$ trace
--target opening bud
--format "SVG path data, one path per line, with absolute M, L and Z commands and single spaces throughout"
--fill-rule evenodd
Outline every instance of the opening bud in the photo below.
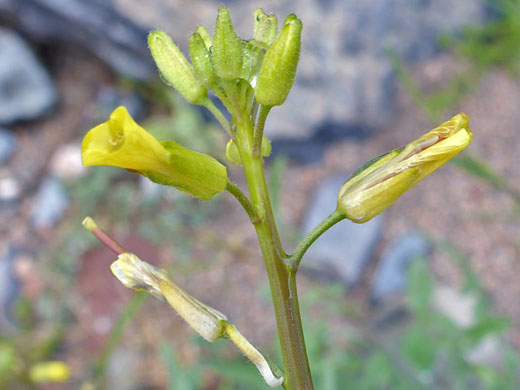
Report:
M 268 46 L 273 42 L 276 36 L 277 30 L 277 17 L 273 14 L 268 15 L 264 13 L 263 9 L 257 8 L 254 13 L 255 20 L 254 29 L 254 40 L 265 44 Z
M 293 85 L 300 53 L 302 22 L 294 15 L 289 15 L 286 19 L 278 35 L 272 44 L 268 48 L 264 56 L 260 69 L 257 82 L 255 88 L 255 93 L 256 99 L 260 104 L 270 106 L 276 106 L 284 103 Z
M 404 147 L 393 151 L 379 157 L 362 166 L 342 187 L 338 195 L 338 207 L 345 215 L 350 220 L 357 223 L 365 223 L 382 212 L 391 205 L 405 192 L 468 146 L 472 138 L 472 134 L 468 126 L 469 116 L 464 113 L 460 113 L 423 136 Z
M 207 97 L 207 90 L 199 82 L 192 67 L 184 55 L 177 46 L 165 32 L 159 30 L 150 33 L 148 36 L 148 42 L 151 53 L 162 77 L 164 81 L 178 91 L 189 103 L 197 105 L 203 104 Z

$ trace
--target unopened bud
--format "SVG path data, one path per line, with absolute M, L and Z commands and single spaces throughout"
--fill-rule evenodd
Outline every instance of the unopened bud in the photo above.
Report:
M 229 140 L 226 146 L 226 159 L 231 163 L 238 166 L 242 166 L 242 164 L 240 156 L 234 140 Z M 261 150 L 261 157 L 269 157 L 271 153 L 272 149 L 271 143 L 267 137 L 263 136 Z
M 158 30 L 150 33 L 148 39 L 149 48 L 161 75 L 165 81 L 180 93 L 189 103 L 198 105 L 203 103 L 207 98 L 207 89 L 202 86 L 196 78 L 194 70 L 184 55 L 167 34 L 163 31 Z
M 195 33 L 190 36 L 189 44 L 190 52 L 190 56 L 197 78 L 202 85 L 207 88 L 211 88 L 216 83 L 217 79 L 210 56 L 210 54 L 202 38 L 198 33 Z
M 405 192 L 468 146 L 472 138 L 472 134 L 468 127 L 469 118 L 466 114 L 461 113 L 403 148 L 395 150 L 377 158 L 362 166 L 342 187 L 338 195 L 338 207 L 345 215 L 350 220 L 357 223 L 365 223 L 382 212 L 391 205 Z
M 242 40 L 236 33 L 232 24 L 228 9 L 224 7 L 219 7 L 213 40 L 212 57 L 215 71 L 218 77 L 224 80 L 231 80 L 240 78 L 242 70 Z
M 284 103 L 293 85 L 300 53 L 302 22 L 294 15 L 289 15 L 286 19 L 277 37 L 267 50 L 261 65 L 255 89 L 255 93 L 256 99 L 260 104 L 268 106 L 276 106 Z
M 197 26 L 195 33 L 199 34 L 203 41 L 205 45 L 208 50 L 211 48 L 212 44 L 212 40 L 210 35 L 207 30 L 205 26 L 201 25 Z

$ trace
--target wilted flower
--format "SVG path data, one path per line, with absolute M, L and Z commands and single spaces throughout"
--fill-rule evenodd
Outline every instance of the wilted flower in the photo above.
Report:
M 472 134 L 468 127 L 469 116 L 464 113 L 460 113 L 423 136 L 401 149 L 398 149 L 377 158 L 362 166 L 342 187 L 338 195 L 338 208 L 343 211 L 347 218 L 357 223 L 363 223 L 368 221 L 379 214 L 391 205 L 405 192 L 468 146 L 472 138 Z
M 137 172 L 160 184 L 171 186 L 191 194 L 202 200 L 208 200 L 226 188 L 227 180 L 227 172 L 225 167 L 212 157 L 189 150 L 171 141 L 160 142 L 134 121 L 125 108 L 121 106 L 112 113 L 109 120 L 91 129 L 85 136 L 82 143 L 82 156 L 83 164 L 87 166 L 98 165 L 116 166 Z
M 124 253 L 118 256 L 118 260 L 111 265 L 111 269 L 114 275 L 127 287 L 139 291 L 146 291 L 162 300 L 167 301 L 174 310 L 199 334 L 208 341 L 213 342 L 223 335 L 223 327 L 227 320 L 225 315 L 199 301 L 178 286 L 170 279 L 165 270 L 159 268 L 151 265 L 139 259 L 136 255 L 129 253 Z

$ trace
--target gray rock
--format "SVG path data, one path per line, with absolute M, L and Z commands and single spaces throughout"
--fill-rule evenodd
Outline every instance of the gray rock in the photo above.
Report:
M 371 297 L 377 301 L 404 292 L 407 284 L 407 271 L 409 266 L 414 260 L 422 258 L 427 255 L 429 248 L 427 241 L 420 235 L 416 233 L 408 233 L 396 239 L 383 253 L 372 280 L 371 289 Z
M 374 131 L 386 128 L 395 111 L 396 77 L 386 51 L 390 48 L 407 62 L 425 60 L 437 52 L 436 40 L 439 33 L 448 33 L 461 30 L 465 25 L 478 23 L 486 17 L 486 8 L 482 0 L 460 0 L 455 2 L 448 0 L 429 1 L 389 0 L 313 0 L 302 2 L 283 0 L 262 3 L 265 11 L 277 14 L 280 20 L 293 11 L 303 21 L 302 52 L 294 87 L 283 107 L 273 109 L 266 124 L 266 135 L 273 139 L 284 137 L 310 139 L 318 129 L 325 129 L 322 135 L 327 138 L 327 129 L 338 130 L 346 136 L 357 136 L 349 130 L 356 129 L 363 135 L 367 135 L 367 129 Z M 152 0 L 141 2 L 115 1 L 120 10 L 135 19 L 168 31 L 183 49 L 187 48 L 187 37 L 199 23 L 213 29 L 217 8 L 223 1 L 192 0 L 188 4 L 182 0 Z M 241 36 L 248 38 L 252 36 L 253 12 L 256 4 L 249 2 L 227 1 L 235 27 Z
M 13 154 L 15 150 L 16 146 L 16 138 L 14 134 L 8 130 L 4 128 L 0 128 L 0 165 L 7 163 Z
M 0 2 L 0 14 L 7 14 L 17 27 L 36 42 L 41 43 L 54 44 L 58 43 L 67 44 L 73 47 L 86 49 L 104 61 L 121 74 L 138 79 L 147 79 L 155 75 L 155 69 L 147 47 L 147 34 L 148 30 L 140 27 L 117 12 L 113 7 L 110 0 L 5 0 Z
M 61 220 L 69 204 L 69 197 L 62 182 L 55 178 L 49 176 L 43 179 L 33 200 L 31 218 L 32 222 L 36 228 L 47 228 L 52 226 Z
M 347 220 L 338 223 L 317 240 L 309 250 L 302 261 L 302 266 L 318 276 L 332 277 L 342 282 L 348 286 L 353 286 L 359 282 L 364 270 L 371 259 L 374 250 L 381 236 L 382 231 L 383 217 L 381 215 L 366 223 L 362 224 L 355 224 Z M 345 176 L 330 178 L 319 184 L 317 191 L 307 209 L 302 228 L 302 233 L 307 234 L 335 209 L 339 190 L 345 181 Z
M 50 77 L 26 44 L 19 36 L 10 30 L 0 29 L 0 123 L 7 124 L 20 120 L 29 120 L 37 118 L 54 106 L 57 100 L 57 94 Z
M 0 248 L 0 286 L 3 286 L 0 289 L 0 329 L 12 326 L 13 324 L 13 320 L 11 310 L 12 306 L 18 295 L 20 286 L 18 281 L 15 277 L 13 271 L 13 266 L 14 260 L 18 251 L 10 246 L 5 246 L 4 248 Z
M 145 118 L 147 109 L 145 102 L 141 96 L 134 91 L 123 91 L 112 86 L 105 86 L 98 92 L 96 100 L 96 105 L 98 108 L 99 113 L 98 113 L 101 120 L 106 120 L 114 109 L 115 109 L 119 106 L 125 106 L 132 117 L 137 121 L 139 121 Z

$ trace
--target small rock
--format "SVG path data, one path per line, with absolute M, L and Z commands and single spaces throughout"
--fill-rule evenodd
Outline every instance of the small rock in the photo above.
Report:
M 366 267 L 381 236 L 382 230 L 383 217 L 379 216 L 364 224 L 355 224 L 347 220 L 339 223 L 330 229 L 313 244 L 302 261 L 302 266 L 316 274 L 338 279 L 348 286 L 354 286 L 359 282 L 363 271 Z M 307 234 L 336 208 L 338 192 L 345 181 L 345 175 L 330 178 L 322 182 L 307 209 L 302 228 L 302 233 Z
M 390 245 L 383 253 L 374 275 L 371 287 L 371 297 L 376 301 L 404 292 L 407 284 L 407 270 L 412 261 L 426 256 L 428 252 L 428 243 L 422 236 L 416 233 L 408 233 L 394 240 Z
M 86 167 L 82 164 L 81 155 L 81 145 L 76 143 L 71 143 L 59 147 L 53 155 L 49 165 L 50 173 L 54 176 L 61 179 L 74 179 L 80 177 L 86 173 Z
M 448 286 L 436 286 L 434 291 L 433 304 L 435 309 L 453 321 L 458 326 L 465 329 L 470 328 L 475 322 L 475 312 L 477 305 L 477 297 L 470 294 L 463 294 L 456 289 Z
M 51 79 L 46 71 L 35 57 L 26 43 L 16 34 L 10 30 L 0 29 L 0 123 L 7 124 L 17 121 L 34 119 L 46 113 L 57 102 L 57 94 Z
M 65 43 L 76 49 L 86 49 L 103 60 L 117 72 L 129 77 L 137 79 L 148 79 L 156 75 L 155 68 L 147 47 L 147 34 L 150 29 L 140 27 L 114 9 L 112 1 L 99 0 L 15 0 L 13 1 L 0 1 L 0 14 L 7 14 L 11 22 L 27 36 L 36 42 L 50 44 Z
M 42 180 L 42 181 L 33 201 L 31 218 L 32 222 L 36 228 L 48 228 L 60 221 L 64 214 L 69 203 L 69 197 L 62 183 L 57 179 L 50 176 Z
M 0 178 L 0 202 L 8 202 L 16 200 L 19 196 L 21 192 L 21 188 L 20 184 L 17 180 L 10 176 Z
M 12 305 L 18 295 L 19 289 L 19 283 L 15 277 L 13 270 L 13 265 L 17 250 L 9 246 L 0 249 L 0 286 L 3 286 L 0 289 L 0 329 L 12 326 L 13 324 L 13 319 L 11 315 L 11 311 Z
M 8 130 L 4 128 L 0 128 L 0 165 L 7 163 L 13 154 L 15 150 L 16 146 L 16 137 Z
M 132 373 L 137 373 L 142 363 L 142 356 L 137 349 L 124 348 L 120 348 L 115 350 L 108 364 L 107 377 L 107 388 L 122 390 L 133 390 L 137 389 L 136 384 L 136 375 L 132 375 Z

